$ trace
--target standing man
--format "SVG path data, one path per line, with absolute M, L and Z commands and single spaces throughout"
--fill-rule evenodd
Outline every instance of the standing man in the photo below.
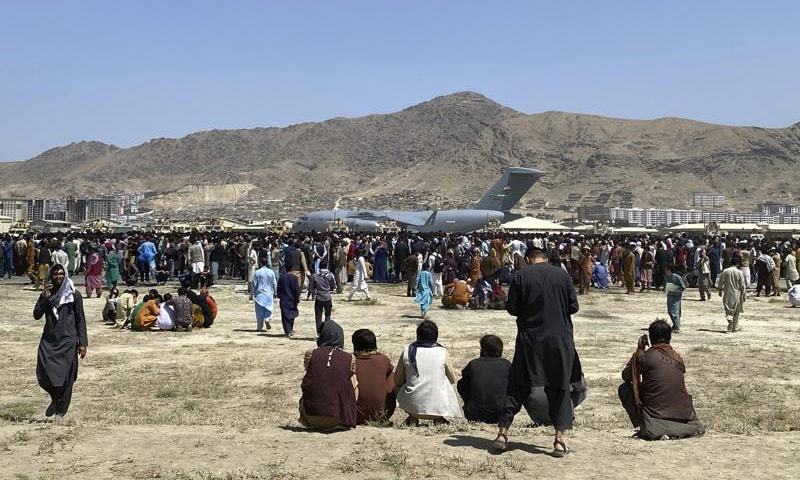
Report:
M 76 291 L 72 282 L 66 275 L 66 270 L 59 264 L 55 264 L 44 279 L 45 284 L 34 308 L 33 315 L 36 320 L 45 318 L 42 336 L 39 344 L 36 373 L 39 385 L 51 396 L 51 402 L 46 411 L 45 416 L 46 421 L 62 422 L 70 406 L 73 386 L 78 374 L 78 358 L 82 359 L 86 356 L 88 343 L 87 331 L 81 295 Z
M 699 248 L 699 259 L 697 265 L 698 285 L 701 301 L 706 301 L 706 297 L 711 300 L 710 289 L 711 282 L 710 277 L 711 270 L 710 267 L 710 262 L 705 252 L 705 248 Z
M 337 294 L 341 294 L 343 290 L 343 286 L 347 284 L 347 250 L 344 241 L 335 245 L 334 259 L 335 269 L 336 291 Z
M 579 310 L 577 296 L 570 276 L 560 268 L 549 264 L 542 249 L 533 248 L 526 250 L 525 261 L 530 265 L 517 272 L 511 279 L 506 309 L 512 315 L 517 317 L 517 333 L 515 351 L 510 373 L 505 407 L 500 416 L 498 434 L 493 446 L 501 451 L 507 448 L 509 427 L 531 392 L 533 386 L 544 386 L 549 406 L 549 413 L 555 428 L 553 456 L 563 458 L 569 451 L 564 441 L 564 431 L 570 428 L 574 420 L 573 409 L 570 393 L 570 383 L 573 378 L 580 379 L 582 373 L 574 342 L 571 316 Z
M 298 307 L 300 300 L 301 288 L 297 277 L 290 270 L 280 276 L 277 288 L 277 294 L 280 301 L 281 318 L 284 334 L 289 338 L 294 337 L 294 321 L 299 314 Z
M 416 278 L 419 268 L 419 263 L 416 255 L 411 254 L 405 257 L 404 262 L 404 270 L 407 281 L 407 291 L 406 296 L 409 297 L 415 296 Z
M 634 254 L 627 244 L 621 248 L 619 255 L 623 283 L 626 289 L 626 294 L 634 294 L 635 278 L 635 265 L 636 259 Z
M 311 276 L 309 282 L 309 293 L 314 299 L 314 304 L 316 327 L 317 336 L 321 333 L 323 325 L 322 314 L 325 314 L 325 321 L 331 320 L 332 302 L 331 292 L 336 288 L 336 281 L 333 274 L 328 270 L 327 261 L 322 261 L 319 265 L 319 271 Z
M 197 282 L 196 277 L 203 273 L 205 265 L 205 259 L 203 247 L 199 238 L 195 243 L 188 247 L 188 261 L 190 265 L 192 274 L 192 286 L 194 287 Z
M 37 274 L 35 282 L 35 289 L 38 290 L 40 286 L 48 277 L 52 260 L 52 255 L 49 247 L 49 243 L 46 239 L 42 239 L 39 244 L 37 264 Z
M 151 240 L 150 235 L 147 235 L 144 242 L 138 247 L 138 259 L 141 265 L 140 277 L 141 281 L 150 281 L 151 278 L 154 283 L 156 280 L 155 274 L 156 270 L 155 258 L 157 253 L 155 245 Z
M 740 265 L 732 264 L 721 273 L 719 284 L 719 294 L 722 298 L 727 322 L 728 323 L 727 332 L 732 333 L 738 331 L 738 326 L 739 316 L 743 309 L 743 304 L 745 300 L 746 281 L 743 274 L 740 269 Z M 739 262 L 745 261 L 740 258 Z
M 68 265 L 67 272 L 70 277 L 74 276 L 77 271 L 77 266 L 76 257 L 79 255 L 78 246 L 70 235 L 65 241 L 63 249 L 66 253 L 68 257 Z
M 215 238 L 213 241 L 213 246 L 210 252 L 209 257 L 211 264 L 211 271 L 213 282 L 217 283 L 219 279 L 221 270 L 224 273 L 225 259 L 226 255 L 225 248 L 219 238 Z
M 434 296 L 444 296 L 443 281 L 442 277 L 445 265 L 442 255 L 434 249 L 428 258 L 429 266 L 429 270 L 432 272 L 433 280 L 435 287 L 433 293 Z
M 255 310 L 257 325 L 257 331 L 263 331 L 265 324 L 267 330 L 271 329 L 270 321 L 273 311 L 273 300 L 277 287 L 277 282 L 274 272 L 267 266 L 268 260 L 266 256 L 259 259 L 260 267 L 253 275 L 253 292 L 255 303 Z
M 12 236 L 7 234 L 5 244 L 5 272 L 8 278 L 10 279 L 14 270 L 15 262 L 15 242 Z
M 780 290 L 781 268 L 782 260 L 778 250 L 773 246 L 770 251 L 770 255 L 773 261 L 775 267 L 772 271 L 772 280 L 773 296 L 780 296 Z
M 719 239 L 715 239 L 713 245 L 709 248 L 708 252 L 708 256 L 710 263 L 710 278 L 712 287 L 717 285 L 716 279 L 720 272 L 720 265 L 722 250 Z
M 800 273 L 797 268 L 797 260 L 792 249 L 789 249 L 784 260 L 785 267 L 783 271 L 784 271 L 784 277 L 786 281 L 786 286 L 787 292 L 800 278 Z
M 673 266 L 670 264 L 665 267 L 665 288 L 667 300 L 667 310 L 672 322 L 672 331 L 679 334 L 681 323 L 681 303 L 683 290 L 688 287 L 685 279 L 680 275 L 674 272 Z
M 17 240 L 15 247 L 15 271 L 16 275 L 20 276 L 24 275 L 28 268 L 27 260 L 26 257 L 28 242 L 25 238 L 26 237 L 22 237 Z

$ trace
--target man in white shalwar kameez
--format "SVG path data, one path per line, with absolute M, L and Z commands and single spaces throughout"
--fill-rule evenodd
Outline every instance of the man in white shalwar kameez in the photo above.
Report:
M 364 251 L 359 251 L 355 264 L 355 270 L 352 283 L 351 290 L 348 296 L 348 301 L 350 301 L 355 293 L 360 291 L 365 293 L 367 299 L 371 299 L 370 295 L 367 280 L 368 275 L 367 274 L 366 263 L 364 257 Z
M 739 315 L 741 314 L 745 297 L 746 284 L 744 276 L 738 265 L 732 265 L 722 271 L 719 280 L 719 295 L 722 296 L 722 301 L 725 311 L 726 319 L 728 323 L 727 331 L 731 333 L 738 330 Z

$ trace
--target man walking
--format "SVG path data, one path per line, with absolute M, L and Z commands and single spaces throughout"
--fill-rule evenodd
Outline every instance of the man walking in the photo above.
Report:
M 263 331 L 265 324 L 267 330 L 271 329 L 270 321 L 274 310 L 273 305 L 273 300 L 277 287 L 277 282 L 274 272 L 267 266 L 268 260 L 265 256 L 259 259 L 260 267 L 255 273 L 253 277 L 253 297 L 255 301 L 255 310 L 257 325 L 257 331 Z
M 564 457 L 569 451 L 564 441 L 564 431 L 571 427 L 574 419 L 570 388 L 571 379 L 580 379 L 582 373 L 574 342 L 571 316 L 579 310 L 577 297 L 571 278 L 560 268 L 549 264 L 546 255 L 541 249 L 531 248 L 526 251 L 525 260 L 529 265 L 514 275 L 511 280 L 506 307 L 508 313 L 517 317 L 517 336 L 514 356 L 509 377 L 505 408 L 500 417 L 498 434 L 494 443 L 495 449 L 506 450 L 508 441 L 508 431 L 514 417 L 519 411 L 535 386 L 544 386 L 549 406 L 549 414 L 555 428 L 553 457 Z
M 334 276 L 328 269 L 327 263 L 324 261 L 319 264 L 319 272 L 312 274 L 309 281 L 309 293 L 314 299 L 314 306 L 317 336 L 321 332 L 323 324 L 322 318 L 323 310 L 325 315 L 325 321 L 331 320 L 332 300 L 331 294 L 335 287 L 336 283 Z
M 719 294 L 722 298 L 727 322 L 728 323 L 727 332 L 732 333 L 739 330 L 738 326 L 739 316 L 742 311 L 745 298 L 746 282 L 743 274 L 740 269 L 740 265 L 734 263 L 723 271 L 720 277 L 719 284 Z
M 710 276 L 711 273 L 710 262 L 706 254 L 704 249 L 700 248 L 699 251 L 699 258 L 697 266 L 698 281 L 698 285 L 701 301 L 706 301 L 707 296 L 709 300 L 711 299 L 710 290 L 711 281 Z

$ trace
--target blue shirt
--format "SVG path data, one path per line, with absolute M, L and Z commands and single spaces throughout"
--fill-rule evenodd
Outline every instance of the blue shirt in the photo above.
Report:
M 139 256 L 139 260 L 145 262 L 149 263 L 155 258 L 156 254 L 156 249 L 154 244 L 150 241 L 146 241 L 140 245 L 138 249 Z
M 269 267 L 260 267 L 255 273 L 253 278 L 254 300 L 261 306 L 271 311 L 273 310 L 273 299 L 277 286 L 277 281 L 274 273 Z

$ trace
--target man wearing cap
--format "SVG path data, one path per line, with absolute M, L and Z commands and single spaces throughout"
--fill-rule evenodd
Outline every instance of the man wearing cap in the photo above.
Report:
M 580 380 L 582 373 L 574 342 L 571 315 L 577 312 L 579 307 L 576 293 L 570 276 L 559 267 L 549 264 L 546 254 L 541 249 L 531 248 L 526 251 L 525 261 L 529 265 L 514 274 L 511 279 L 506 307 L 508 313 L 516 317 L 517 329 L 516 346 L 509 377 L 505 407 L 498 422 L 499 430 L 494 445 L 495 449 L 506 450 L 508 443 L 508 431 L 513 419 L 525 402 L 534 386 L 544 386 L 548 401 L 550 417 L 555 428 L 553 456 L 564 457 L 569 451 L 564 441 L 564 431 L 570 428 L 574 420 L 573 408 L 570 393 L 572 379 Z

